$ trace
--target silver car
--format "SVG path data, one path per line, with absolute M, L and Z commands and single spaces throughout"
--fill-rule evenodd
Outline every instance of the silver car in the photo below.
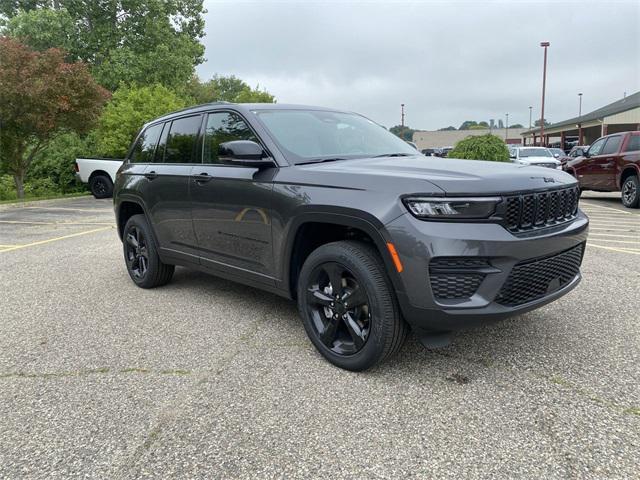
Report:
M 553 154 L 547 148 L 541 147 L 510 147 L 510 157 L 512 162 L 523 165 L 547 167 L 561 170 L 562 168 L 561 162 L 555 158 Z

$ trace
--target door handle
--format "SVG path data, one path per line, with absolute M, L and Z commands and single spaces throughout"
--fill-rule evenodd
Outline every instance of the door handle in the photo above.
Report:
M 158 174 L 154 171 L 152 171 L 144 173 L 145 178 L 150 179 L 148 180 L 152 180 L 156 178 L 157 178 Z
M 194 181 L 199 184 L 205 183 L 210 181 L 214 178 L 205 172 L 204 172 L 197 175 L 194 175 Z

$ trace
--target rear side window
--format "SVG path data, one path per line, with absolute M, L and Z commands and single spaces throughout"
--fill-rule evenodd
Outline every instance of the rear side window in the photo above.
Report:
M 626 153 L 627 152 L 636 151 L 640 150 L 640 135 L 631 135 L 625 148 Z
M 169 127 L 164 156 L 164 163 L 199 163 L 196 152 L 196 146 L 201 120 L 201 115 L 196 116 L 184 117 L 173 121 Z
M 153 162 L 153 157 L 156 145 L 162 129 L 162 124 L 157 125 L 153 125 L 147 128 L 138 138 L 130 156 L 130 161 L 134 163 L 149 163 Z
M 592 144 L 588 151 L 590 157 L 591 156 L 596 156 L 600 154 L 606 140 L 607 139 L 600 139 L 598 140 Z
M 604 155 L 614 154 L 618 152 L 621 142 L 622 136 L 615 136 L 613 137 L 609 137 L 603 149 L 601 154 Z

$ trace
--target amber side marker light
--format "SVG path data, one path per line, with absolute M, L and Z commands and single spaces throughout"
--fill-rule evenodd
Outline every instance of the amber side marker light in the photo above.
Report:
M 400 273 L 403 271 L 403 266 L 401 262 L 398 254 L 393 243 L 389 242 L 386 243 L 387 247 L 390 254 L 392 258 L 397 271 Z

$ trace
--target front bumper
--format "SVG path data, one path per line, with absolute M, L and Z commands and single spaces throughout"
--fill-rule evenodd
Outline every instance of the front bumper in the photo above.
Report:
M 440 332 L 472 327 L 496 321 L 532 310 L 559 298 L 574 288 L 581 279 L 579 272 L 559 288 L 549 289 L 549 293 L 515 305 L 506 305 L 496 300 L 515 266 L 532 259 L 550 257 L 578 246 L 586 242 L 588 230 L 588 219 L 581 211 L 575 219 L 564 224 L 523 235 L 514 235 L 500 225 L 492 223 L 462 223 L 421 221 L 407 213 L 388 224 L 386 228 L 391 240 L 394 244 L 404 267 L 396 286 L 396 292 L 403 315 L 415 330 L 426 332 Z M 434 293 L 430 276 L 430 261 L 436 257 L 448 257 L 476 259 L 487 259 L 490 265 L 478 288 L 467 298 L 438 298 Z

